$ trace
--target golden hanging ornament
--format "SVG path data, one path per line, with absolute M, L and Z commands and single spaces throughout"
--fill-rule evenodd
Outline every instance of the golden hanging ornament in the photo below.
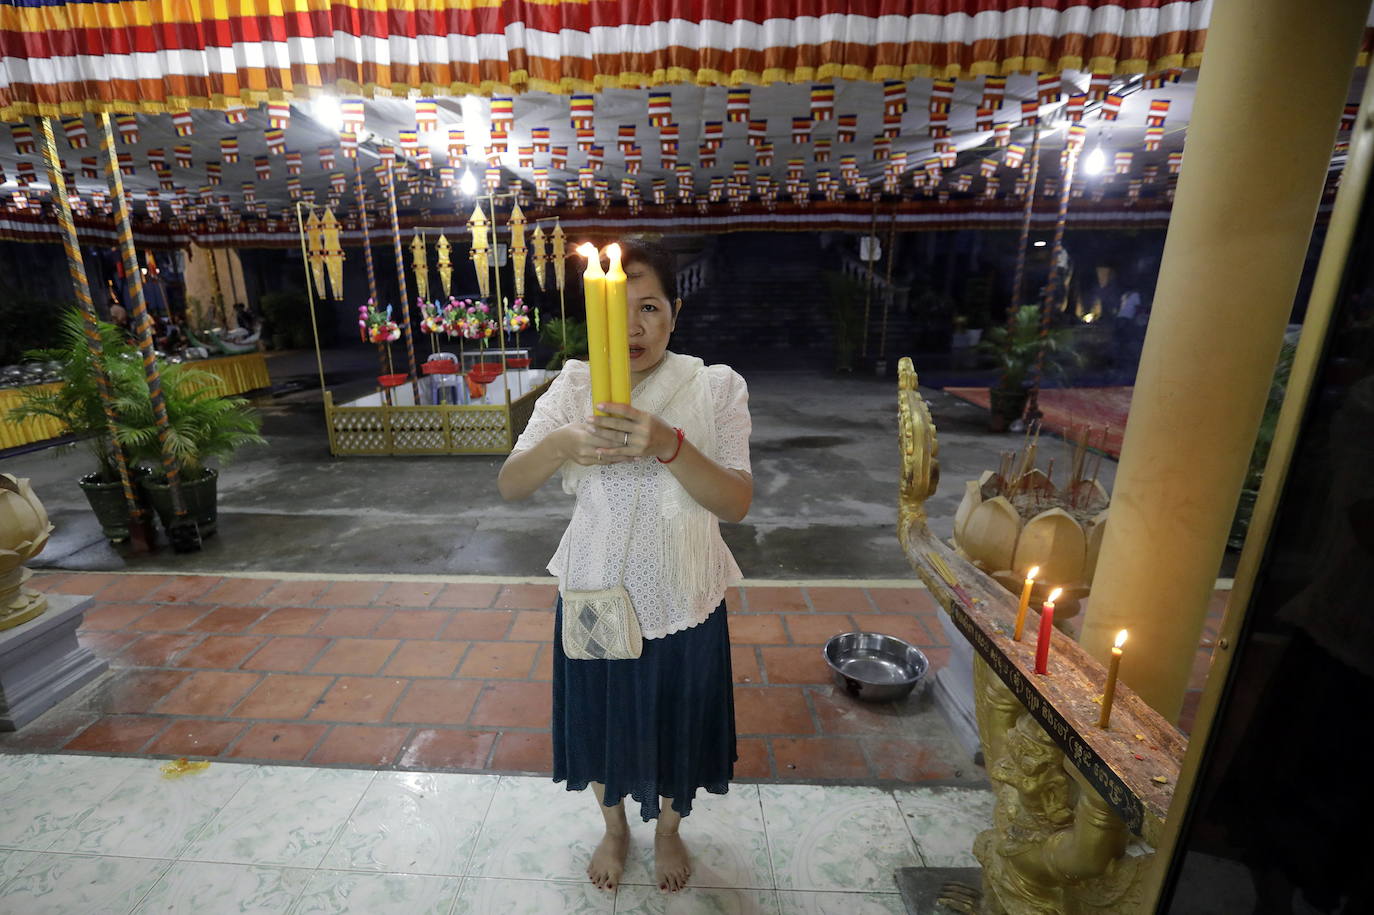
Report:
M 470 256 L 474 263 L 481 296 L 488 297 L 490 288 L 488 232 L 489 223 L 479 202 L 475 207 L 473 214 L 467 223 L 472 237 Z
M 444 299 L 448 299 L 450 295 L 452 274 L 451 251 L 451 244 L 442 233 L 436 242 L 437 260 L 437 267 Z
M 417 231 L 410 244 L 416 292 L 417 297 L 423 301 L 428 301 L 428 268 L 426 246 L 422 234 Z
M 305 225 L 307 240 L 307 248 L 308 268 L 313 278 L 317 295 L 321 298 L 328 298 L 325 282 L 325 266 L 323 258 L 323 247 L 322 226 L 317 213 L 312 209 Z
M 331 210 L 326 209 L 322 224 L 321 236 L 322 246 L 322 259 L 327 267 L 330 281 L 336 300 L 344 300 L 343 281 L 343 267 L 344 255 L 340 238 L 341 226 Z
M 532 247 L 535 275 L 541 291 L 545 291 L 547 276 L 548 255 L 545 235 L 541 226 L 537 225 L 532 234 Z
M 560 221 L 556 221 L 552 236 L 551 257 L 554 269 L 554 273 L 557 286 L 561 289 L 565 288 L 566 258 L 566 241 L 565 234 L 562 229 Z
M 510 244 L 514 275 L 514 293 L 516 297 L 523 297 L 524 293 L 525 273 L 527 258 L 527 247 L 525 237 L 526 218 L 516 200 L 508 223 L 511 234 Z

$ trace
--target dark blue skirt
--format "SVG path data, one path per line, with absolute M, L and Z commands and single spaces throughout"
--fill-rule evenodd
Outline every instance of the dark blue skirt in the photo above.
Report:
M 605 785 L 605 801 L 611 806 L 629 796 L 638 802 L 645 822 L 660 815 L 660 796 L 671 799 L 671 809 L 686 817 L 698 788 L 717 795 L 727 793 L 737 755 L 729 633 L 724 600 L 703 623 L 662 638 L 644 640 L 641 658 L 630 660 L 569 660 L 561 649 L 561 596 L 557 602 L 553 663 L 553 702 L 552 735 L 555 782 L 567 781 L 568 790 L 584 790 L 592 781 Z

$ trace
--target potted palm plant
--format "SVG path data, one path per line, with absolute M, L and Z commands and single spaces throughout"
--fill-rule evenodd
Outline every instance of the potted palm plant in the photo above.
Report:
M 226 461 L 242 445 L 267 443 L 259 433 L 261 420 L 244 398 L 219 395 L 216 376 L 186 364 L 168 365 L 161 368 L 161 386 L 169 427 L 169 443 L 180 468 L 180 490 L 188 513 L 203 537 L 215 534 L 217 518 L 217 470 L 207 465 L 210 460 Z M 152 403 L 146 385 L 118 397 L 118 442 L 132 454 L 154 468 L 141 482 L 165 530 L 174 522 L 176 515 L 171 489 L 160 463 L 162 452 Z
M 99 390 L 99 376 L 102 369 L 107 374 L 115 400 L 136 394 L 140 387 L 142 367 L 137 353 L 127 341 L 123 331 L 111 323 L 96 322 L 103 355 L 99 363 L 92 356 L 86 338 L 85 318 L 79 308 L 65 310 L 58 320 L 58 341 L 56 347 L 29 352 L 28 358 L 61 363 L 61 381 L 58 386 L 24 390 L 22 403 L 8 414 L 11 421 L 42 416 L 58 421 L 64 437 L 72 437 L 95 458 L 96 469 L 77 480 L 107 538 L 116 543 L 128 540 L 131 534 L 129 513 L 118 471 L 121 447 L 112 437 Z M 130 471 L 136 478 L 145 475 L 146 469 L 130 465 Z
M 1027 383 L 1043 352 L 1042 370 L 1049 375 L 1058 372 L 1073 358 L 1064 329 L 1052 329 L 1042 333 L 1042 312 L 1038 305 L 1024 305 L 1015 309 L 1008 323 L 987 330 L 978 346 L 979 351 L 995 357 L 1000 372 L 998 384 L 990 388 L 990 429 L 995 432 L 1005 431 L 1008 425 L 1023 414 L 1029 394 Z
M 585 359 L 588 352 L 587 328 L 585 322 L 570 318 L 554 318 L 543 322 L 540 332 L 541 340 L 554 348 L 554 352 L 546 367 L 550 371 L 560 370 L 568 359 Z

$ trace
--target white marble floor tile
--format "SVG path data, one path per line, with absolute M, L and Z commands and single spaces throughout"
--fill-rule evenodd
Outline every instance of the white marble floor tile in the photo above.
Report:
M 559 915 L 611 915 L 614 909 L 615 894 L 595 888 L 585 878 L 579 882 L 561 882 L 467 877 L 463 883 L 451 915 Z
M 174 913 L 178 915 L 284 915 L 305 886 L 312 872 L 306 869 L 200 862 L 178 861 L 169 868 L 133 914 Z
M 291 911 L 291 915 L 448 915 L 457 896 L 462 879 L 458 877 L 369 873 L 319 870 L 313 873 L 305 889 Z
M 7 758 L 9 773 L 24 772 L 23 778 L 11 784 L 8 780 L 0 797 L 0 846 L 40 851 L 47 850 L 60 834 L 86 817 L 133 772 L 150 767 L 150 761 L 125 758 L 47 755 L 16 758 L 32 761 L 19 766 Z
M 3 887 L 8 881 L 16 876 L 30 863 L 41 856 L 42 853 L 17 850 L 0 850 L 0 898 L 3 898 Z
M 874 788 L 785 785 L 759 785 L 777 888 L 785 889 L 895 892 L 893 873 L 897 868 L 920 865 L 916 850 L 891 794 Z
M 741 889 L 690 887 L 676 893 L 664 893 L 655 887 L 623 885 L 616 894 L 615 915 L 778 915 L 778 904 L 775 891 L 768 889 Z
M 892 893 L 865 893 L 778 891 L 780 915 L 906 915 L 906 908 L 899 895 Z
M 335 869 L 373 870 L 407 874 L 464 875 L 481 827 L 499 782 L 496 776 L 431 773 L 378 772 L 340 836 L 320 866 Z
M 700 794 L 693 804 L 692 813 L 682 821 L 681 832 L 693 860 L 692 886 L 772 889 L 773 879 L 757 785 L 732 785 L 727 795 Z M 622 883 L 651 885 L 655 881 L 653 851 L 653 823 L 631 822 L 633 841 Z
M 501 877 L 541 880 L 586 882 L 586 865 L 604 831 L 604 823 L 596 808 L 592 791 L 572 792 L 546 778 L 502 776 L 494 795 L 469 866 L 469 874 L 482 877 Z M 641 834 L 636 834 L 637 841 L 646 841 Z
M 108 915 L 129 912 L 149 890 L 172 862 L 158 859 L 86 856 L 44 853 L 6 884 L 0 906 L 5 912 L 17 915 Z
M 926 865 L 933 867 L 975 867 L 979 864 L 972 854 L 973 842 L 979 832 L 991 827 L 995 797 L 990 790 L 949 787 L 934 787 L 895 791 L 894 796 Z
M 213 763 L 207 769 L 170 780 L 160 772 L 160 765 L 148 765 L 133 772 L 86 817 L 57 836 L 49 850 L 127 856 L 176 858 L 200 832 L 220 808 L 232 798 L 239 788 L 252 774 L 253 766 Z
M 215 816 L 181 856 L 186 859 L 226 863 L 261 864 L 312 868 L 318 866 L 342 829 L 376 773 L 368 771 L 277 766 L 264 766 L 255 768 L 251 777 L 245 780 L 235 795 Z

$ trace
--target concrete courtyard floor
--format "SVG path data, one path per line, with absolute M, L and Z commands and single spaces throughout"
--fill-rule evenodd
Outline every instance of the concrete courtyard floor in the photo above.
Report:
M 553 481 L 525 503 L 504 503 L 496 493 L 499 457 L 468 456 L 331 458 L 312 363 L 287 357 L 271 360 L 275 386 L 297 390 L 253 401 L 263 414 L 268 446 L 247 448 L 220 473 L 219 532 L 196 554 L 128 555 L 106 543 L 74 480 L 90 468 L 84 452 L 47 450 L 4 459 L 3 470 L 32 480 L 57 529 L 35 567 L 96 571 L 281 572 L 541 576 L 571 513 L 571 501 Z M 756 496 L 749 517 L 741 524 L 723 526 L 723 535 L 749 579 L 913 579 L 895 535 L 898 462 L 895 384 L 887 380 L 802 373 L 747 371 L 754 428 L 751 443 Z M 965 480 L 997 465 L 1000 451 L 1019 448 L 1022 436 L 989 434 L 983 410 L 929 388 L 925 393 L 939 431 L 942 484 L 928 506 L 933 530 L 948 538 Z M 1060 440 L 1041 438 L 1041 463 L 1067 467 L 1069 450 Z M 1100 477 L 1110 489 L 1116 464 L 1105 459 Z

